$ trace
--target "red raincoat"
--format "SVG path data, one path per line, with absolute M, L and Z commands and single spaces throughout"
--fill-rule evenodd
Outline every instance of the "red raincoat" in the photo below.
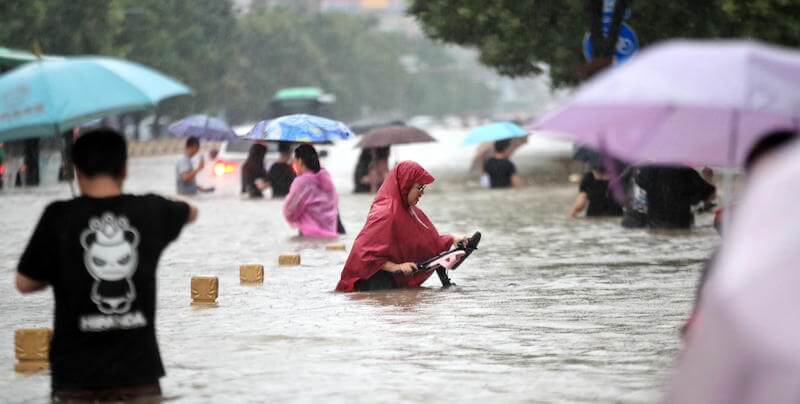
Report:
M 414 183 L 421 184 L 431 184 L 435 179 L 416 162 L 405 161 L 397 165 L 385 179 L 373 202 L 365 226 L 357 236 L 336 288 L 337 292 L 353 292 L 357 280 L 366 280 L 379 271 L 388 260 L 394 263 L 420 262 L 449 249 L 453 242 L 452 236 L 441 236 L 422 210 L 408 204 L 407 197 Z M 396 284 L 401 287 L 419 287 L 433 272 L 428 272 L 409 277 L 393 274 Z

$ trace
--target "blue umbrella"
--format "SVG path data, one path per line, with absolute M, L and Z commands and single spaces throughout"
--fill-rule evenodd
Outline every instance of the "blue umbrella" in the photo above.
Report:
M 474 144 L 486 142 L 490 142 L 517 137 L 523 137 L 528 135 L 527 131 L 521 127 L 511 122 L 499 122 L 478 127 L 471 130 L 464 142 L 466 144 Z
M 245 137 L 252 140 L 277 141 L 320 143 L 328 143 L 335 139 L 345 140 L 353 136 L 353 132 L 344 123 L 316 116 L 303 114 L 297 114 L 280 117 L 270 121 L 263 121 L 258 123 Z
M 227 123 L 221 119 L 207 116 L 208 115 L 193 115 L 173 123 L 168 127 L 168 131 L 174 136 L 186 138 L 194 136 L 200 139 L 214 141 L 224 141 L 238 137 Z
M 44 60 L 27 64 L 0 76 L 0 142 L 19 139 L 53 136 L 91 120 L 121 113 L 141 110 L 153 107 L 160 101 L 167 98 L 192 93 L 190 88 L 152 69 L 138 64 L 116 59 L 99 57 L 77 57 L 60 60 Z

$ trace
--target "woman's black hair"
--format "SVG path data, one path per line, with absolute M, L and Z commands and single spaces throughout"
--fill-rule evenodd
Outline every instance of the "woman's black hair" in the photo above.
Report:
M 746 157 L 745 164 L 745 171 L 751 171 L 756 162 L 762 157 L 790 143 L 797 138 L 797 132 L 790 130 L 777 130 L 766 134 L 753 146 Z
M 306 167 L 315 173 L 319 172 L 321 168 L 317 152 L 313 145 L 309 144 L 301 144 L 296 148 L 294 152 L 295 158 L 301 160 Z
M 267 152 L 267 146 L 259 143 L 255 143 L 249 148 L 248 155 L 242 167 L 257 166 L 263 166 L 263 161 L 265 156 Z
M 388 146 L 384 146 L 386 147 L 381 147 L 376 149 L 376 159 L 379 160 L 386 160 L 389 158 L 390 154 L 390 147 Z

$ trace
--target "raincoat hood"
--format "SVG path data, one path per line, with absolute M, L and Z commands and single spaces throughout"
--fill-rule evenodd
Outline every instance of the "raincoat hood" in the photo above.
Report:
M 367 279 L 380 270 L 387 261 L 395 263 L 420 262 L 446 250 L 452 245 L 453 237 L 440 235 L 423 211 L 408 204 L 407 197 L 414 184 L 431 184 L 435 179 L 416 162 L 401 162 L 392 170 L 384 181 L 373 202 L 365 226 L 357 236 L 336 289 L 338 291 L 349 292 L 354 290 L 357 281 Z M 395 274 L 395 283 L 401 287 L 418 287 L 432 274 L 428 272 L 409 277 Z

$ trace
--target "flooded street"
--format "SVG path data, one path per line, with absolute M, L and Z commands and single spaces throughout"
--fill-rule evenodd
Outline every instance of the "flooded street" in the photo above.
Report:
M 232 195 L 211 195 L 196 200 L 201 215 L 161 257 L 158 278 L 158 338 L 167 376 L 161 380 L 165 395 L 175 403 L 226 402 L 658 402 L 665 377 L 679 349 L 679 330 L 689 310 L 700 269 L 718 240 L 707 216 L 698 217 L 698 228 L 691 232 L 668 233 L 621 229 L 617 220 L 569 220 L 566 214 L 577 192 L 577 185 L 537 183 L 520 191 L 490 191 L 479 188 L 476 178 L 466 179 L 471 149 L 460 147 L 460 134 L 438 133 L 441 142 L 433 146 L 409 146 L 392 151 L 398 159 L 416 159 L 438 178 L 419 203 L 441 232 L 467 234 L 479 230 L 484 234 L 479 250 L 450 276 L 458 287 L 442 291 L 435 275 L 419 290 L 346 294 L 332 293 L 348 253 L 325 251 L 326 241 L 299 240 L 281 217 L 279 201 L 244 201 Z M 0 195 L 2 232 L 0 236 L 0 401 L 12 403 L 45 402 L 49 394 L 49 375 L 22 376 L 14 373 L 14 328 L 52 326 L 52 291 L 22 297 L 12 286 L 16 263 L 41 212 L 51 200 L 70 196 L 64 184 Z M 372 197 L 351 194 L 351 177 L 356 155 L 351 142 L 335 145 L 324 164 L 333 172 L 340 195 L 340 210 L 348 234 L 341 239 L 349 248 L 365 219 Z M 174 156 L 133 159 L 130 163 L 127 192 L 174 193 Z M 189 283 L 192 275 L 215 275 L 221 282 L 218 308 L 197 308 L 190 306 Z M 264 263 L 266 272 L 263 286 L 239 285 L 239 263 Z M 536 159 L 562 147 L 535 145 L 514 156 L 523 173 L 535 170 Z M 296 250 L 302 257 L 301 267 L 277 267 L 279 253 Z

